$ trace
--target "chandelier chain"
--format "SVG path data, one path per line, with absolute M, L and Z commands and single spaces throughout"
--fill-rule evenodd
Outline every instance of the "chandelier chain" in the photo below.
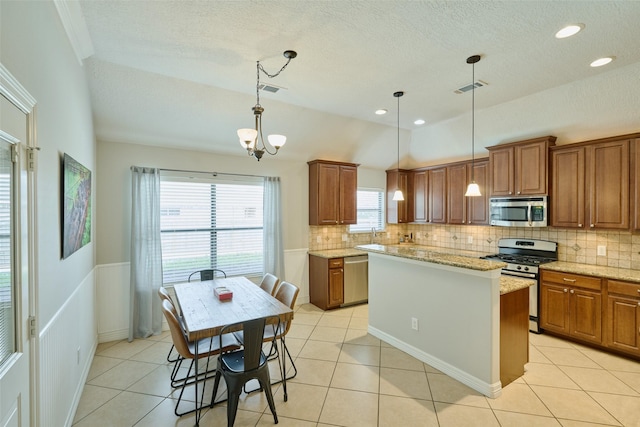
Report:
M 273 74 L 268 73 L 259 61 L 257 61 L 257 72 L 256 70 L 257 76 L 256 93 L 257 101 L 257 105 L 260 106 L 259 97 L 260 74 L 261 70 L 267 77 L 272 78 L 277 77 L 288 65 L 293 57 L 288 57 L 287 61 L 277 73 Z

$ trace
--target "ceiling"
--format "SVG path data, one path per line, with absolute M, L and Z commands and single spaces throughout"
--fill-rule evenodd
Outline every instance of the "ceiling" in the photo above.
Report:
M 285 88 L 275 93 L 260 92 L 264 132 L 286 134 L 288 139 L 278 158 L 304 161 L 319 158 L 356 162 L 374 168 L 394 168 L 398 139 L 396 90 L 406 91 L 400 100 L 401 154 L 408 164 L 426 164 L 471 154 L 471 93 L 455 94 L 453 90 L 471 83 L 472 69 L 465 58 L 476 53 L 483 57 L 475 66 L 475 78 L 489 84 L 475 91 L 476 121 L 484 120 L 482 142 L 497 143 L 563 132 L 564 126 L 576 126 L 574 116 L 568 124 L 556 118 L 551 130 L 535 109 L 529 113 L 533 124 L 524 131 L 514 121 L 508 131 L 487 128 L 487 122 L 510 121 L 507 114 L 497 120 L 488 113 L 513 104 L 582 81 L 598 78 L 640 64 L 640 1 L 323 1 L 305 0 L 241 1 L 112 1 L 80 0 L 80 18 L 88 30 L 82 57 L 89 81 L 97 140 L 179 147 L 228 155 L 244 155 L 236 135 L 237 128 L 254 126 L 251 108 L 256 102 L 256 60 L 272 75 L 285 64 L 284 50 L 295 50 L 299 54 L 277 78 L 260 77 L 262 82 Z M 585 29 L 574 37 L 558 40 L 553 34 L 569 23 L 585 23 Z M 435 128 L 443 144 L 432 150 L 419 149 L 423 139 L 434 132 Z M 591 60 L 610 55 L 617 57 L 611 64 L 598 68 L 588 67 Z M 380 107 L 390 111 L 384 117 L 373 114 Z M 418 117 L 427 121 L 423 126 L 412 124 Z

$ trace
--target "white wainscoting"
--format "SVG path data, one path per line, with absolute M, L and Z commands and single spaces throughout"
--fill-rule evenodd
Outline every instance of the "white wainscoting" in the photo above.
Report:
M 39 336 L 39 416 L 41 425 L 54 426 L 71 426 L 95 352 L 97 344 L 97 335 L 95 281 L 95 270 L 89 273 L 49 322 L 41 330 Z
M 128 333 L 130 298 L 130 263 L 116 263 L 96 266 L 96 305 L 98 336 L 98 343 L 106 342 L 128 338 Z M 297 300 L 298 304 L 309 303 L 308 268 L 308 249 L 285 250 L 285 275 L 282 279 L 292 283 L 301 289 Z

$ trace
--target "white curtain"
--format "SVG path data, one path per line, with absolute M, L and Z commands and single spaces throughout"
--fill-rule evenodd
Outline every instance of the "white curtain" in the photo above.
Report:
M 264 272 L 273 274 L 284 281 L 284 254 L 282 232 L 282 217 L 281 202 L 280 177 L 264 177 L 264 198 L 263 202 L 264 220 L 263 224 L 264 264 Z
M 162 313 L 158 291 L 162 284 L 162 267 L 160 221 L 160 176 L 159 169 L 132 166 L 132 206 L 131 229 L 131 262 L 129 342 L 136 338 L 144 338 L 161 333 L 162 323 Z

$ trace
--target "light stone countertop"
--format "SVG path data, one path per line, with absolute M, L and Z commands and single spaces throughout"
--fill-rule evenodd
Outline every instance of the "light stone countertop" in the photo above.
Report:
M 539 269 L 584 275 L 599 277 L 610 279 L 627 281 L 636 283 L 640 283 L 640 270 L 593 265 L 585 264 L 558 261 L 541 265 Z
M 507 263 L 480 259 L 478 258 L 485 254 L 476 252 L 464 251 L 448 250 L 444 249 L 417 245 L 388 245 L 371 244 L 356 246 L 356 248 L 364 251 L 410 259 L 444 265 L 481 271 L 487 271 L 504 268 Z M 466 252 L 464 256 L 460 254 Z
M 518 277 L 502 275 L 500 279 L 500 295 L 501 295 L 516 291 L 535 285 L 537 280 Z
M 308 254 L 311 255 L 323 258 L 340 258 L 367 255 L 367 252 L 353 248 L 346 248 L 344 249 L 321 250 L 313 251 L 308 251 Z

